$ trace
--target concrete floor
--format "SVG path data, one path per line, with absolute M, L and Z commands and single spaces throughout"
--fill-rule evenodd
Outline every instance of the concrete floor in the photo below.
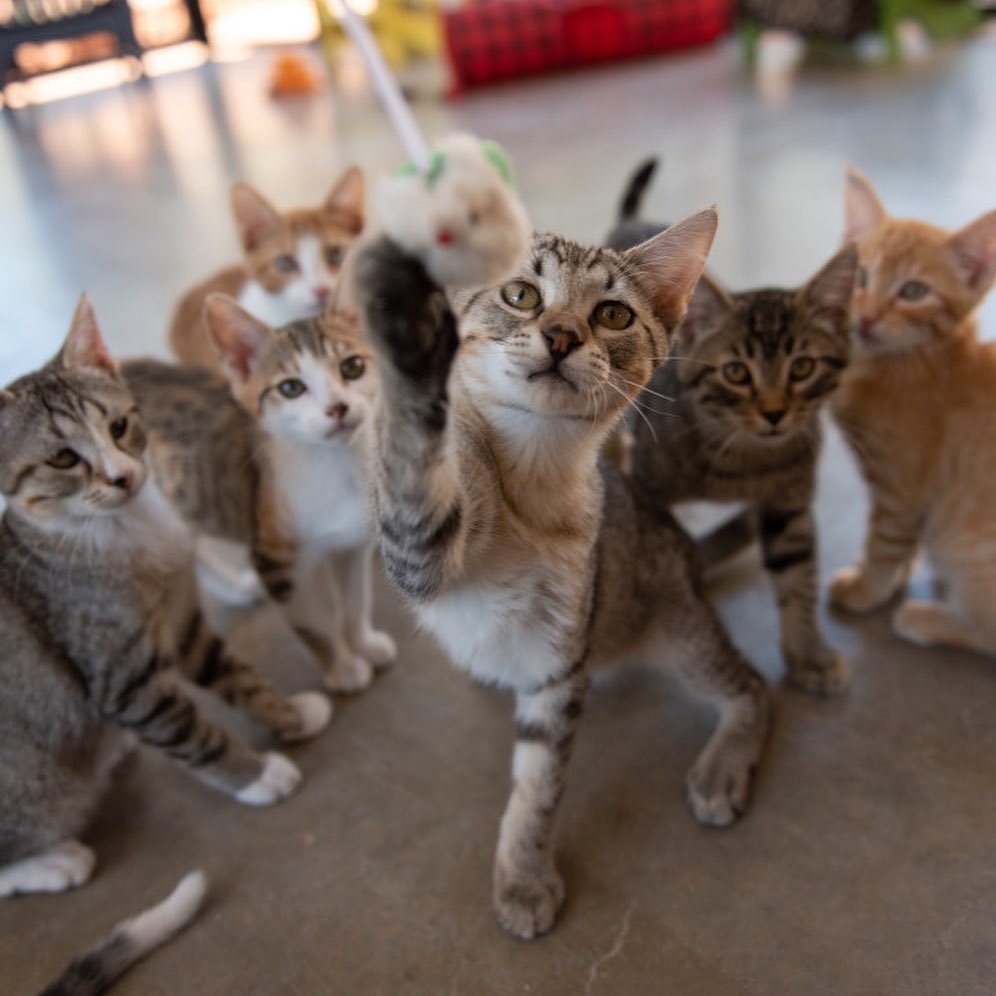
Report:
M 72 894 L 0 903 L 0 993 L 30 994 L 120 917 L 155 900 L 191 867 L 203 866 L 212 881 L 211 902 L 195 926 L 132 972 L 115 990 L 123 995 L 188 994 L 675 994 L 979 996 L 996 992 L 996 664 L 981 657 L 913 648 L 891 638 L 885 613 L 863 620 L 826 619 L 830 640 L 854 661 L 855 683 L 848 698 L 823 703 L 777 686 L 775 730 L 749 815 L 731 831 L 706 830 L 694 823 L 683 800 L 683 776 L 714 722 L 708 711 L 656 675 L 630 671 L 592 691 L 559 824 L 559 858 L 570 896 L 555 932 L 534 944 L 515 942 L 496 925 L 489 902 L 491 855 L 508 782 L 511 701 L 451 670 L 382 584 L 381 615 L 401 641 L 401 662 L 362 697 L 338 702 L 333 725 L 319 741 L 293 751 L 307 778 L 298 796 L 271 810 L 253 812 L 210 792 L 150 752 L 135 758 L 88 837 L 100 860 L 94 882 Z M 648 151 L 665 155 L 667 165 L 648 199 L 648 213 L 672 218 L 712 202 L 722 211 L 712 268 L 733 287 L 802 281 L 834 250 L 840 235 L 843 165 L 851 161 L 869 173 L 890 209 L 954 226 L 992 208 L 996 199 L 996 41 L 980 39 L 918 68 L 895 72 L 810 70 L 782 94 L 761 94 L 742 73 L 732 46 L 483 92 L 456 104 L 420 102 L 417 113 L 431 133 L 468 126 L 508 147 L 537 225 L 593 241 L 607 228 L 625 175 Z M 369 93 L 344 81 L 337 95 L 281 108 L 263 97 L 265 63 L 209 68 L 0 120 L 0 383 L 54 352 L 81 288 L 91 293 L 115 351 L 163 353 L 167 311 L 182 288 L 237 253 L 226 207 L 227 184 L 237 175 L 256 183 L 280 205 L 316 201 L 346 163 L 386 170 L 400 154 Z M 735 639 L 775 684 L 781 675 L 772 599 L 754 554 L 744 554 L 715 584 L 714 595 Z M 822 467 L 819 507 L 823 577 L 855 558 L 863 532 L 866 499 L 850 458 L 832 433 Z M 236 636 L 290 688 L 318 677 L 280 646 L 265 616 L 234 620 Z M 996 333 L 996 307 L 990 302 L 984 319 Z

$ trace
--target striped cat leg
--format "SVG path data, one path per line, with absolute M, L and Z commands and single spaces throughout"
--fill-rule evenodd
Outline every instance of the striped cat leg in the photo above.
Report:
M 829 595 L 830 601 L 833 606 L 853 612 L 866 612 L 883 605 L 904 585 L 909 575 L 918 544 L 922 520 L 919 510 L 906 507 L 896 497 L 872 490 L 872 509 L 862 559 L 855 567 L 839 569 L 832 578 Z
M 229 652 L 223 640 L 211 631 L 199 610 L 194 610 L 177 643 L 178 666 L 183 674 L 262 723 L 282 740 L 290 742 L 310 738 L 326 727 L 331 716 L 331 705 L 325 696 L 315 692 L 303 692 L 285 699 L 258 670 Z
M 265 475 L 260 479 L 255 498 L 255 506 L 253 510 L 254 526 L 250 549 L 252 562 L 269 596 L 278 603 L 285 604 L 290 600 L 294 589 L 294 572 L 298 553 L 296 541 L 281 526 L 275 487 L 269 476 Z
M 501 925 L 515 936 L 530 940 L 550 930 L 564 899 L 564 885 L 552 858 L 554 820 L 565 784 L 566 772 L 587 685 L 587 674 L 581 666 L 575 666 L 566 676 L 534 691 L 517 693 L 516 734 L 512 768 L 513 789 L 502 819 L 494 867 L 493 900 Z
M 766 505 L 759 510 L 760 536 L 765 567 L 773 583 L 779 608 L 782 648 L 790 680 L 801 688 L 819 695 L 839 694 L 847 689 L 850 679 L 850 668 L 846 661 L 827 645 L 819 629 L 816 617 L 818 590 L 815 554 L 815 524 L 810 506 L 785 509 Z
M 109 668 L 107 678 L 91 690 L 103 715 L 124 729 L 132 731 L 144 742 L 162 750 L 169 756 L 187 765 L 198 778 L 247 804 L 266 805 L 274 803 L 293 792 L 300 780 L 300 773 L 290 761 L 278 754 L 259 755 L 233 738 L 224 730 L 203 717 L 175 679 L 161 668 L 160 660 L 144 640 L 132 641 L 136 652 L 128 655 L 117 667 Z

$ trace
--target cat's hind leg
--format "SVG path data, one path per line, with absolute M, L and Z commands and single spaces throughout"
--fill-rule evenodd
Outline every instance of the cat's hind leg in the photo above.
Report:
M 94 851 L 73 838 L 54 845 L 38 853 L 6 865 L 0 868 L 0 898 L 18 894 L 62 892 L 86 883 L 91 877 L 96 860 Z
M 996 627 L 990 597 L 987 590 L 980 597 L 967 599 L 968 604 L 906 600 L 895 612 L 892 619 L 893 630 L 900 637 L 914 643 L 927 646 L 946 646 L 996 656 Z

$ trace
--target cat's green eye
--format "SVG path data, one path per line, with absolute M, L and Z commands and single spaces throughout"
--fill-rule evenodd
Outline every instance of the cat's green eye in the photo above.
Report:
M 906 282 L 899 288 L 898 295 L 902 300 L 909 301 L 915 301 L 923 299 L 930 291 L 929 286 L 922 281 L 914 280 Z
M 863 289 L 868 286 L 869 276 L 868 270 L 864 267 L 859 267 L 857 272 L 856 285 L 858 289 Z
M 330 246 L 326 248 L 324 253 L 326 262 L 330 267 L 339 267 L 342 263 L 345 253 L 344 247 L 336 246 Z
M 608 329 L 617 331 L 628 328 L 634 320 L 634 313 L 626 306 L 618 302 L 609 301 L 599 304 L 594 311 L 593 317 L 598 324 Z
M 732 361 L 723 365 L 722 371 L 726 379 L 730 382 L 736 385 L 744 385 L 749 383 L 751 379 L 750 372 L 746 364 L 736 361 Z
M 351 356 L 344 360 L 340 365 L 340 371 L 343 377 L 348 380 L 358 379 L 364 374 L 366 367 L 364 359 L 359 356 Z
M 278 271 L 288 273 L 295 272 L 299 269 L 299 265 L 296 259 L 290 255 L 281 255 L 276 258 L 274 265 Z
M 128 426 L 128 421 L 124 416 L 111 422 L 109 428 L 110 435 L 115 440 L 120 440 L 126 433 Z
M 532 310 L 540 304 L 540 295 L 537 289 L 531 285 L 522 281 L 511 281 L 503 286 L 501 290 L 501 297 L 506 304 L 518 310 Z
M 69 448 L 63 448 L 48 460 L 48 464 L 54 468 L 62 470 L 70 469 L 80 463 L 81 458 L 75 451 Z
M 792 380 L 799 381 L 806 379 L 815 371 L 815 362 L 811 357 L 801 356 L 794 359 L 790 365 L 789 373 Z
M 302 395 L 307 389 L 305 383 L 299 379 L 295 378 L 289 378 L 280 382 L 276 387 L 282 396 L 288 399 L 294 399 Z

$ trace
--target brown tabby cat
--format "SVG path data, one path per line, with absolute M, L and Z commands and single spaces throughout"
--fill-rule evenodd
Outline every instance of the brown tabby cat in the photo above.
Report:
M 553 827 L 591 666 L 634 659 L 669 664 L 721 711 L 718 727 L 688 774 L 688 796 L 696 818 L 708 825 L 729 825 L 744 810 L 767 730 L 768 703 L 764 679 L 738 654 L 701 592 L 692 544 L 668 512 L 597 458 L 605 437 L 664 356 L 704 263 L 716 227 L 715 213 L 706 210 L 625 254 L 581 246 L 554 236 L 537 236 L 517 276 L 502 286 L 453 295 L 453 308 L 421 264 L 385 237 L 361 249 L 355 259 L 355 287 L 366 330 L 379 356 L 383 382 L 374 418 L 374 495 L 380 546 L 387 571 L 455 662 L 478 680 L 516 692 L 516 725 L 512 792 L 501 825 L 494 866 L 493 899 L 501 924 L 514 935 L 530 939 L 550 929 L 564 899 L 564 886 L 553 859 Z
M 173 353 L 184 363 L 218 369 L 218 358 L 209 341 L 203 319 L 205 300 L 211 292 L 224 292 L 237 298 L 242 307 L 264 322 L 275 327 L 317 316 L 332 299 L 346 252 L 364 224 L 364 180 L 359 168 L 348 168 L 320 207 L 280 212 L 252 187 L 240 181 L 232 185 L 231 206 L 245 254 L 243 264 L 228 267 L 188 291 L 179 301 L 171 321 L 169 340 Z
M 857 240 L 860 266 L 853 311 L 853 359 L 830 406 L 857 457 L 871 493 L 871 513 L 863 555 L 857 566 L 838 571 L 829 589 L 832 603 L 849 611 L 864 612 L 884 604 L 904 585 L 918 550 L 923 548 L 945 590 L 942 602 L 905 601 L 892 617 L 896 633 L 916 643 L 949 645 L 995 654 L 996 644 L 996 344 L 978 342 L 974 311 L 991 288 L 996 270 L 996 210 L 952 233 L 920 221 L 891 218 L 864 176 L 851 169 L 846 182 L 846 240 Z
M 287 700 L 245 663 L 233 657 L 205 623 L 197 604 L 190 533 L 162 495 L 143 458 L 147 440 L 135 403 L 106 350 L 88 301 L 79 304 L 63 349 L 48 365 L 0 390 L 0 488 L 8 504 L 0 523 L 0 895 L 59 891 L 86 882 L 94 866 L 94 852 L 75 839 L 99 803 L 122 730 L 185 764 L 199 779 L 249 805 L 270 805 L 292 792 L 301 778 L 297 768 L 281 754 L 257 754 L 202 715 L 174 671 L 223 696 L 288 742 L 315 734 L 327 724 L 331 707 L 323 695 L 306 692 Z

